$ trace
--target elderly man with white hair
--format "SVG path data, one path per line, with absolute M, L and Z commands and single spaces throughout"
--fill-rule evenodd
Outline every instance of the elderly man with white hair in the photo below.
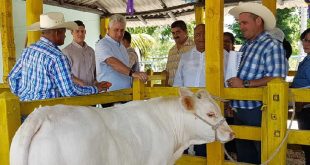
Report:
M 103 80 L 107 80 L 113 84 L 109 91 L 112 91 L 127 88 L 131 88 L 132 77 L 137 78 L 143 81 L 147 81 L 147 75 L 143 72 L 137 72 L 133 70 L 129 67 L 129 60 L 127 50 L 121 42 L 124 35 L 125 30 L 126 26 L 126 21 L 124 16 L 117 14 L 111 16 L 109 20 L 108 31 L 107 35 L 103 38 L 97 43 L 95 48 L 96 64 L 97 80 L 99 81 Z
M 80 86 L 73 83 L 70 66 L 66 57 L 57 46 L 59 46 L 64 44 L 66 29 L 71 29 L 69 30 L 77 29 L 76 23 L 72 22 L 65 22 L 63 14 L 58 12 L 51 12 L 40 15 L 40 21 L 31 25 L 28 29 L 30 31 L 41 31 L 42 33 L 40 40 L 25 49 L 24 50 L 9 75 L 9 83 L 12 92 L 18 96 L 21 101 L 27 101 L 61 97 L 94 94 L 103 90 L 110 83 L 106 82 L 97 83 L 93 86 Z
M 277 77 L 285 78 L 287 74 L 287 61 L 285 57 L 285 52 L 281 43 L 270 36 L 266 31 L 273 29 L 275 27 L 276 21 L 275 17 L 271 11 L 263 5 L 256 3 L 241 3 L 228 12 L 235 17 L 239 22 L 240 28 L 246 41 L 246 43 L 241 47 L 242 57 L 237 75 L 237 76 L 227 80 L 228 86 L 235 88 L 245 88 L 266 86 L 268 82 Z M 234 116 L 234 123 L 237 125 L 261 126 L 261 110 L 262 102 L 256 101 L 235 100 L 231 102 L 231 106 L 237 110 Z M 255 142 L 247 140 L 241 140 L 237 139 L 236 143 L 237 151 L 237 160 L 240 162 L 244 162 L 256 164 L 260 164 L 261 151 L 260 150 L 260 142 Z

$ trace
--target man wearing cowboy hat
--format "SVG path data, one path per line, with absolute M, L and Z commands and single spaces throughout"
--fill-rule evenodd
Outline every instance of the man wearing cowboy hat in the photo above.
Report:
M 240 28 L 246 41 L 246 43 L 241 47 L 242 57 L 237 76 L 227 80 L 228 86 L 236 88 L 245 88 L 266 86 L 269 81 L 278 77 L 285 78 L 287 74 L 287 63 L 283 47 L 281 43 L 270 36 L 270 35 L 265 32 L 274 28 L 276 23 L 275 17 L 271 11 L 263 5 L 256 3 L 242 3 L 230 10 L 229 13 L 235 17 L 239 22 Z M 234 116 L 234 123 L 237 125 L 242 125 L 261 126 L 261 110 L 262 102 L 258 101 L 253 101 L 235 100 L 231 102 L 231 106 L 236 109 L 236 113 Z M 247 140 L 241 140 L 237 139 L 236 143 L 237 151 L 237 160 L 240 162 L 244 162 L 256 164 L 259 164 L 261 155 L 260 148 L 260 142 L 256 142 Z
M 77 27 L 76 23 L 72 22 L 65 22 L 63 14 L 56 12 L 52 12 L 40 15 L 40 21 L 31 25 L 28 29 L 30 31 L 43 31 L 40 40 L 25 49 L 13 68 L 9 75 L 9 82 L 11 91 L 19 97 L 21 101 L 26 101 L 43 99 L 61 97 L 94 94 L 103 90 L 105 86 L 109 86 L 109 82 L 102 82 L 95 85 L 97 86 L 84 86 L 84 87 L 74 84 L 72 80 L 71 72 L 68 60 L 58 47 L 59 46 L 64 44 L 65 35 L 66 29 L 76 29 Z

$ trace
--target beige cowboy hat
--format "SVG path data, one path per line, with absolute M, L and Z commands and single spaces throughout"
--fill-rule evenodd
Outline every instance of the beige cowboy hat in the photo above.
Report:
M 50 13 L 41 14 L 40 17 L 40 22 L 37 22 L 31 25 L 26 29 L 29 31 L 40 31 L 52 29 L 67 28 L 65 29 L 73 30 L 78 28 L 77 24 L 74 22 L 65 22 L 64 16 L 63 13 L 57 12 L 48 12 Z
M 271 30 L 274 28 L 275 28 L 276 23 L 276 19 L 274 15 L 268 8 L 263 5 L 256 3 L 240 3 L 239 5 L 229 10 L 229 14 L 233 15 L 236 18 L 238 18 L 240 13 L 245 13 L 243 12 L 252 13 L 262 18 L 264 22 L 264 29 L 267 30 Z

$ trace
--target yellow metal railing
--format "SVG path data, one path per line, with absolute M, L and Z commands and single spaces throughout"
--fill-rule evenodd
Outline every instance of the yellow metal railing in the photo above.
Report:
M 148 87 L 143 83 L 135 79 L 133 89 L 127 89 L 105 93 L 95 95 L 72 97 L 68 97 L 35 101 L 27 102 L 20 102 L 16 96 L 9 92 L 2 92 L 0 96 L 0 159 L 1 165 L 9 165 L 9 148 L 11 140 L 15 132 L 20 125 L 20 116 L 21 114 L 25 115 L 31 113 L 33 109 L 40 106 L 60 104 L 79 105 L 90 105 L 114 102 L 135 100 L 153 98 L 151 97 L 178 95 L 178 88 L 172 87 Z M 262 124 L 262 127 L 239 126 L 231 125 L 236 134 L 236 138 L 262 141 L 262 161 L 267 160 L 277 147 L 282 140 L 287 130 L 286 131 L 287 124 L 286 123 L 287 117 L 288 91 L 289 89 L 287 83 L 280 79 L 269 82 L 267 87 L 261 88 L 253 88 L 247 89 L 243 88 L 237 89 L 238 88 L 233 89 L 225 88 L 223 91 L 224 95 L 224 99 L 249 100 L 261 100 L 264 104 Z M 309 145 L 310 131 L 292 130 L 288 137 L 287 143 L 292 144 L 302 144 Z M 206 158 L 187 156 L 183 156 L 175 163 L 178 165 L 205 164 L 210 157 Z M 290 89 L 295 98 L 295 102 L 310 102 L 310 89 Z M 280 151 L 269 164 L 285 164 L 286 158 L 286 143 Z M 215 154 L 219 157 L 212 157 L 212 159 L 219 160 L 217 164 L 235 164 L 231 162 L 223 160 L 222 154 Z M 215 148 L 214 153 L 223 151 L 215 147 Z M 200 88 L 190 88 L 195 91 Z M 150 80 L 155 79 L 151 75 Z

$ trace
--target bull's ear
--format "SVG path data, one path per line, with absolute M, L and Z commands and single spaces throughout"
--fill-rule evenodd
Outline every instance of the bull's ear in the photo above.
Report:
M 181 102 L 185 110 L 191 111 L 195 111 L 195 107 L 194 100 L 191 96 L 182 96 L 181 98 Z
M 204 89 L 203 89 L 199 90 L 199 91 L 195 93 L 196 97 L 200 99 L 203 98 L 211 98 L 211 95 Z
M 179 89 L 179 95 L 182 97 L 187 96 L 191 96 L 194 94 L 187 88 L 182 87 L 180 88 Z

